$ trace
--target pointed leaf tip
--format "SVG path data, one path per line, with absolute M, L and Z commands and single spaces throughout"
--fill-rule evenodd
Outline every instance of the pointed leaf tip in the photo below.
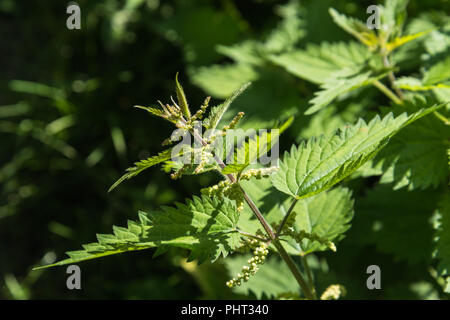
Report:
M 179 82 L 178 77 L 178 73 L 177 71 L 175 79 L 176 85 L 176 92 L 179 106 L 184 116 L 188 119 L 190 119 L 191 116 L 186 97 L 183 88 Z

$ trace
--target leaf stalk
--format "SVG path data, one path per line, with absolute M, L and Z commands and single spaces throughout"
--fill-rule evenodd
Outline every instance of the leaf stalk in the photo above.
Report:
M 395 103 L 399 105 L 403 105 L 403 101 L 397 96 L 387 87 L 378 80 L 374 80 L 373 85 L 376 87 L 388 97 Z

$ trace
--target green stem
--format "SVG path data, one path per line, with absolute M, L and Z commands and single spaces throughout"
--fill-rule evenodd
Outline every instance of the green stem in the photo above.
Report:
M 286 251 L 280 242 L 278 238 L 273 240 L 273 243 L 281 257 L 285 262 L 288 266 L 291 272 L 294 276 L 299 284 L 306 298 L 310 300 L 314 300 L 316 299 L 314 295 L 312 294 L 310 289 L 304 279 L 297 266 L 291 257 Z
M 294 199 L 286 214 L 283 219 L 277 231 L 277 235 L 278 237 L 281 233 L 285 224 L 286 223 L 288 218 L 296 204 L 298 200 L 299 199 Z
M 315 299 L 317 299 L 316 291 L 314 283 L 312 278 L 312 274 L 308 264 L 307 257 L 307 255 L 303 256 L 301 258 L 304 268 L 305 269 L 309 284 L 309 286 Z
M 403 101 L 398 97 L 387 87 L 379 81 L 377 80 L 376 79 L 373 83 L 373 85 L 379 89 L 381 91 L 395 103 L 399 105 L 403 105 Z
M 276 248 L 281 257 L 285 262 L 296 279 L 304 294 L 306 298 L 312 300 L 314 298 L 300 271 L 290 256 L 286 251 L 275 234 L 271 228 L 267 223 L 263 217 L 262 220 L 259 220 L 265 229 L 270 239 Z M 245 192 L 241 187 L 244 193 L 244 197 L 246 201 L 258 219 L 262 214 L 249 196 Z
M 403 92 L 395 85 L 395 81 L 396 79 L 394 74 L 392 70 L 388 73 L 388 77 L 390 81 L 391 85 L 398 97 L 402 100 L 404 99 Z M 390 65 L 389 59 L 387 54 L 384 54 L 383 57 L 383 63 L 386 68 L 391 68 L 391 63 Z
M 270 239 L 266 239 L 253 234 L 248 233 L 240 230 L 237 230 L 240 234 L 246 237 L 252 238 L 263 242 L 266 242 Z

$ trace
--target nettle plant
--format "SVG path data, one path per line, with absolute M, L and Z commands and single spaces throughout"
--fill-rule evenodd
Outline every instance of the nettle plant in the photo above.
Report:
M 438 103 L 431 97 L 408 94 L 402 90 L 425 91 L 447 87 L 448 70 L 442 64 L 427 72 L 423 81 L 412 77 L 395 79 L 396 68 L 390 58 L 393 50 L 428 33 L 422 32 L 402 37 L 406 1 L 388 1 L 383 9 L 381 29 L 369 30 L 363 22 L 345 16 L 334 10 L 330 11 L 336 23 L 358 39 L 368 50 L 362 52 L 357 44 L 348 44 L 346 50 L 354 50 L 354 59 L 343 66 L 340 71 L 329 74 L 306 113 L 311 114 L 325 107 L 339 95 L 363 86 L 373 85 L 393 101 L 391 107 L 383 109 L 368 122 L 361 118 L 332 132 L 305 140 L 298 145 L 293 145 L 275 165 L 267 166 L 267 153 L 277 154 L 279 135 L 292 123 L 292 117 L 271 129 L 248 136 L 235 133 L 244 112 L 237 113 L 228 124 L 224 125 L 224 116 L 231 104 L 250 84 L 245 84 L 219 105 L 208 109 L 208 97 L 195 113 L 191 113 L 183 88 L 176 77 L 176 100 L 156 107 L 139 107 L 174 124 L 178 131 L 162 143 L 169 148 L 157 155 L 135 163 L 110 189 L 160 163 L 173 179 L 215 171 L 223 178 L 219 183 L 201 190 L 201 194 L 171 207 L 165 206 L 154 212 L 140 212 L 138 221 L 129 221 L 127 227 L 113 227 L 114 234 L 97 234 L 97 242 L 84 245 L 83 250 L 67 252 L 69 258 L 46 267 L 70 264 L 124 252 L 156 248 L 155 256 L 162 254 L 170 247 L 178 247 L 190 250 L 189 260 L 217 262 L 222 257 L 235 276 L 223 285 L 236 289 L 251 290 L 259 296 L 265 294 L 279 298 L 338 299 L 346 292 L 341 284 L 331 284 L 322 293 L 316 292 L 313 273 L 307 259 L 311 253 L 329 250 L 337 253 L 336 245 L 350 227 L 354 215 L 352 193 L 348 188 L 336 185 L 343 180 L 352 178 L 357 170 L 364 166 L 366 175 L 381 174 L 388 179 L 395 175 L 383 166 L 383 161 L 400 165 L 398 153 L 393 152 L 377 164 L 373 161 L 395 136 L 420 122 L 437 123 L 432 134 L 438 134 L 448 148 L 448 136 L 440 136 L 448 132 L 447 103 Z M 441 219 L 440 239 L 437 256 L 443 261 L 440 270 L 442 276 L 447 276 L 448 234 L 443 231 L 449 224 L 446 216 Z M 415 177 L 409 173 L 406 179 L 427 185 L 434 184 L 433 177 Z M 284 67 L 291 57 L 280 55 L 277 62 Z M 175 143 L 188 137 L 194 137 L 194 143 Z M 391 89 L 380 81 L 385 77 L 390 81 Z M 421 134 L 418 125 L 409 135 Z M 302 263 L 301 267 L 295 262 L 298 257 Z

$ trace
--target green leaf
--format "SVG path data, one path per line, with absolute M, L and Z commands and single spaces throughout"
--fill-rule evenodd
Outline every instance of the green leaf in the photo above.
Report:
M 305 107 L 305 100 L 302 99 L 298 89 L 295 85 L 295 79 L 291 76 L 285 73 L 280 73 L 276 68 L 260 68 L 258 81 L 252 82 L 252 86 L 248 88 L 245 93 L 235 100 L 227 113 L 224 117 L 224 121 L 230 121 L 233 115 L 238 112 L 245 112 L 246 116 L 239 122 L 239 128 L 245 130 L 250 129 L 273 128 L 276 123 L 279 119 L 285 119 L 297 113 Z
M 429 31 L 424 31 L 409 35 L 398 37 L 395 38 L 386 44 L 386 48 L 389 52 L 403 45 L 420 37 L 424 35 L 429 33 L 431 30 L 427 30 Z
M 181 85 L 178 80 L 178 73 L 176 73 L 175 81 L 176 83 L 176 91 L 178 103 L 181 110 L 184 116 L 188 119 L 190 119 L 191 116 L 186 97 L 183 89 Z
M 150 113 L 156 116 L 162 117 L 164 114 L 163 110 L 161 109 L 156 108 L 152 107 L 148 107 L 136 105 L 135 108 L 137 108 L 145 110 Z
M 109 192 L 116 188 L 118 185 L 124 181 L 136 176 L 143 171 L 155 165 L 163 162 L 168 160 L 172 158 L 172 149 L 168 149 L 163 151 L 157 155 L 141 161 L 135 163 L 135 166 L 128 168 L 126 173 L 113 184 L 108 191 Z
M 423 31 L 432 30 L 429 35 L 421 40 L 423 46 L 427 53 L 438 58 L 438 56 L 446 57 L 450 46 L 450 36 L 448 32 L 450 25 L 448 15 L 442 11 L 440 12 L 436 11 L 434 12 L 423 12 L 418 17 L 411 20 L 408 24 L 408 33 L 412 34 Z
M 294 229 L 296 232 L 303 230 L 307 232 L 316 234 L 330 241 L 336 242 L 340 240 L 344 237 L 344 233 L 350 228 L 349 224 L 353 216 L 353 201 L 351 198 L 351 192 L 345 188 L 339 187 L 332 190 L 298 201 L 293 210 L 296 214 Z M 280 192 L 272 186 L 269 178 L 264 178 L 260 180 L 241 181 L 240 183 L 264 215 L 269 224 L 279 224 L 284 217 L 292 203 L 293 199 Z M 303 240 L 300 245 L 290 237 L 282 237 L 287 242 L 285 247 L 289 254 L 296 255 L 303 255 L 316 251 L 321 251 L 330 249 L 326 246 L 315 241 Z M 255 219 L 252 211 L 246 203 L 239 219 L 239 228 L 248 232 L 254 233 L 261 228 L 259 222 Z
M 402 78 L 398 78 L 395 82 L 395 85 L 399 88 L 404 90 L 415 91 L 426 91 L 436 89 L 448 89 L 450 88 L 450 84 L 443 84 L 439 83 L 435 84 L 430 84 L 426 85 L 420 80 L 416 78 L 412 77 L 400 77 Z
M 433 65 L 426 71 L 422 80 L 416 78 L 410 77 L 404 77 L 397 79 L 396 84 L 399 88 L 406 90 L 413 91 L 427 91 L 432 90 L 437 99 L 441 102 L 446 103 L 450 100 L 450 82 L 447 81 L 450 80 L 450 58 L 447 58 L 438 62 Z
M 190 72 L 192 81 L 193 83 L 201 88 L 210 95 L 217 98 L 226 98 L 243 85 L 258 78 L 258 74 L 254 71 L 252 67 L 247 64 L 237 63 L 239 64 L 219 65 L 215 65 L 207 67 L 201 67 Z
M 357 42 L 353 42 L 343 43 L 345 42 L 333 43 L 324 42 L 319 45 L 312 44 L 307 46 L 306 50 L 296 50 L 291 52 L 287 52 L 279 55 L 271 55 L 269 58 L 272 62 L 284 68 L 289 72 L 296 76 L 315 83 L 324 83 L 334 73 L 345 67 L 353 67 L 367 63 L 371 56 L 371 54 L 365 46 Z
M 275 29 L 270 33 L 263 45 L 264 53 L 286 52 L 292 49 L 296 43 L 306 35 L 305 26 L 305 21 L 302 16 L 304 15 L 305 10 L 300 6 L 298 1 L 289 1 L 286 5 L 282 5 L 277 8 L 277 12 L 282 18 L 282 19 Z
M 368 123 L 361 119 L 355 125 L 346 127 L 331 134 L 314 138 L 302 143 L 299 147 L 293 146 L 290 153 L 286 153 L 278 171 L 272 177 L 272 182 L 277 189 L 296 198 L 306 198 L 329 188 L 342 180 L 358 169 L 388 143 L 389 139 L 405 126 L 443 106 L 440 105 L 421 110 L 408 116 L 405 112 L 396 118 L 390 113 L 381 120 L 378 115 Z
M 233 291 L 240 294 L 248 295 L 253 292 L 259 300 L 263 297 L 274 298 L 286 293 L 299 294 L 300 290 L 296 281 L 286 264 L 275 257 L 270 257 L 260 268 L 256 274 L 250 278 L 249 282 L 243 282 L 241 286 L 233 287 Z M 229 276 L 231 278 L 241 271 L 242 266 L 246 265 L 250 255 L 240 255 L 227 258 L 224 262 L 228 270 Z
M 267 37 L 265 41 L 247 40 L 231 46 L 225 46 L 221 45 L 217 46 L 217 51 L 222 54 L 232 59 L 239 64 L 246 64 L 256 66 L 262 66 L 269 53 L 287 52 L 291 50 L 299 40 L 305 36 L 304 21 L 301 16 L 304 12 L 297 1 L 292 1 L 285 5 L 281 5 L 276 8 L 277 12 L 282 18 L 277 26 Z
M 437 101 L 442 102 L 440 103 L 445 103 L 447 104 L 447 108 L 446 109 L 448 110 L 450 105 L 448 103 L 450 100 L 450 88 L 436 88 L 438 89 L 433 89 L 433 92 L 436 97 Z
M 394 37 L 399 37 L 402 31 L 403 25 L 406 19 L 406 15 L 407 7 L 409 0 L 386 0 L 381 12 L 380 16 L 382 24 L 381 28 L 390 35 Z
M 66 252 L 69 258 L 48 266 L 43 268 L 75 263 L 129 251 L 142 250 L 155 247 L 162 248 L 169 246 L 185 248 L 191 250 L 190 259 L 197 259 L 201 262 L 207 259 L 214 261 L 221 256 L 225 256 L 239 245 L 239 235 L 236 231 L 236 226 L 239 218 L 239 214 L 236 209 L 235 203 L 227 198 L 221 199 L 202 196 L 201 198 L 195 197 L 191 200 L 187 200 L 186 204 L 176 203 L 174 207 L 162 207 L 161 211 L 148 214 L 143 212 L 139 212 L 139 221 L 128 221 L 128 228 L 113 227 L 114 234 L 97 234 L 97 242 L 84 245 L 83 250 Z
M 432 226 L 430 219 L 436 207 L 437 192 L 420 190 L 410 191 L 403 190 L 393 191 L 391 185 L 378 185 L 357 200 L 355 209 L 356 213 L 351 230 L 348 235 L 348 239 L 362 247 L 375 246 L 378 252 L 391 255 L 391 260 L 398 261 L 405 261 L 412 265 L 430 262 L 431 257 L 433 233 Z
M 211 129 L 215 129 L 222 118 L 224 114 L 233 101 L 243 92 L 247 89 L 250 84 L 251 83 L 247 83 L 243 85 L 238 89 L 239 90 L 234 91 L 232 95 L 229 97 L 221 104 L 212 108 L 208 117 L 203 120 L 203 124 L 206 128 Z
M 269 178 L 263 178 L 259 180 L 254 179 L 241 181 L 239 183 L 260 210 L 264 215 L 269 224 L 274 223 L 279 223 L 288 209 L 290 204 L 288 196 L 275 189 L 272 185 Z M 259 229 L 263 231 L 261 224 L 256 219 L 254 213 L 246 202 L 241 213 L 238 228 L 250 233 L 255 233 Z
M 178 57 L 187 63 L 183 65 L 204 65 L 209 64 L 221 58 L 220 55 L 215 52 L 214 47 L 218 44 L 228 44 L 236 42 L 239 39 L 242 32 L 242 27 L 241 23 L 246 23 L 242 18 L 232 14 L 227 10 L 222 7 L 214 6 L 212 2 L 196 3 L 188 1 L 176 5 L 171 16 L 153 21 L 149 21 L 157 32 L 175 45 L 180 47 L 180 53 L 184 57 Z M 167 52 L 166 55 L 171 54 Z
M 375 32 L 367 27 L 367 25 L 361 21 L 357 19 L 345 16 L 334 9 L 330 7 L 329 12 L 333 19 L 335 23 L 347 32 L 369 47 L 375 47 L 378 43 L 378 38 Z
M 426 85 L 431 85 L 446 81 L 450 79 L 450 56 L 447 56 L 445 59 L 438 62 L 431 67 L 429 69 L 425 74 L 424 76 L 423 83 Z
M 350 222 L 353 217 L 353 203 L 351 191 L 346 188 L 337 188 L 330 191 L 321 193 L 315 196 L 299 201 L 292 210 L 297 213 L 294 225 L 296 231 L 302 230 L 333 242 L 337 242 L 343 238 L 345 233 L 350 227 Z M 301 255 L 305 255 L 312 252 L 319 251 L 323 251 L 329 249 L 327 246 L 316 241 L 312 241 L 305 239 L 300 243 L 293 244 L 290 242 Z
M 439 119 L 433 116 L 429 116 L 421 119 L 411 124 L 391 139 L 390 143 L 365 166 L 361 171 L 362 176 L 381 175 L 380 183 L 394 183 L 394 189 L 399 189 L 407 186 L 409 190 L 421 188 L 438 187 L 438 185 L 447 181 L 449 176 L 449 171 L 447 155 L 448 141 L 448 137 L 450 137 L 450 128 Z M 414 99 L 408 100 L 401 106 L 391 107 L 398 113 L 405 111 L 411 113 L 431 104 L 419 96 Z
M 438 212 L 439 221 L 437 225 L 436 242 L 436 247 L 435 256 L 439 261 L 438 267 L 438 271 L 440 275 L 446 278 L 446 285 L 444 289 L 445 293 L 450 293 L 450 194 L 447 192 L 444 197 L 439 206 L 439 214 Z
M 242 163 L 238 163 L 235 159 L 235 163 L 226 165 L 226 166 L 222 171 L 223 174 L 228 175 L 226 174 L 239 173 L 241 172 L 250 164 L 246 162 Z M 249 153 L 248 149 L 246 147 L 245 152 L 245 153 L 246 158 Z M 247 143 L 243 146 L 248 147 Z
M 291 116 L 288 120 L 276 128 L 278 130 L 264 130 L 262 133 L 250 138 L 242 143 L 234 152 L 233 163 L 227 165 L 222 171 L 223 174 L 226 174 L 242 172 L 243 170 L 262 156 L 267 155 L 271 149 L 273 145 L 277 144 L 279 139 L 279 135 L 285 131 L 291 124 L 293 120 Z
M 362 99 L 355 103 L 345 101 L 339 104 L 333 104 L 308 117 L 303 117 L 295 124 L 293 126 L 300 129 L 297 135 L 297 140 L 299 141 L 323 134 L 327 134 L 333 132 L 338 128 L 342 127 L 348 123 L 352 123 L 356 122 L 364 111 L 365 104 L 366 100 Z
M 237 63 L 233 65 L 239 67 L 238 66 L 256 65 L 255 66 L 261 65 L 264 61 L 263 57 L 260 56 L 259 49 L 260 43 L 253 40 L 248 40 L 240 43 L 229 46 L 219 45 L 217 47 L 217 51 L 223 55 L 235 61 Z M 232 65 L 229 65 L 230 68 Z
M 348 69 L 344 69 L 334 74 L 321 85 L 321 90 L 315 93 L 315 97 L 310 102 L 312 106 L 305 111 L 306 115 L 312 114 L 327 106 L 338 96 L 369 84 L 383 76 L 373 77 L 370 71 L 362 73 L 360 68 L 355 69 L 350 68 Z

